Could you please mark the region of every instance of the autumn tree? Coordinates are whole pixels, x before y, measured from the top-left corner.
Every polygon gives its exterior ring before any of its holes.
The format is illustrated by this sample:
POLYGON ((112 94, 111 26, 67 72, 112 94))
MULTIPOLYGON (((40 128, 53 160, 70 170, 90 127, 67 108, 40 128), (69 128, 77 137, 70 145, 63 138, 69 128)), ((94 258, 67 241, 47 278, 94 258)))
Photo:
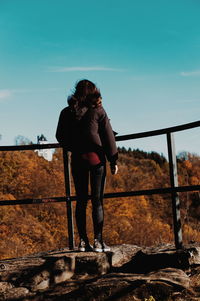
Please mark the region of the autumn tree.
MULTIPOLYGON (((57 248, 66 247, 68 243, 66 207, 65 203, 47 203, 30 205, 0 206, 0 254, 1 258, 18 256, 57 248)), ((110 244, 130 243, 147 246, 169 242, 173 242, 171 195, 155 195, 108 199, 104 199, 105 216, 104 237, 110 244)), ((65 196, 65 192, 63 168, 63 154, 61 148, 57 148, 54 153, 52 161, 47 161, 43 157, 39 157, 35 151, 24 151, 0 152, 0 200, 13 200, 27 198, 44 198, 65 196)), ((135 150, 123 148, 119 148, 119 173, 115 176, 111 176, 109 167, 107 177, 106 192, 132 191, 165 187, 169 187, 169 165, 164 156, 154 152, 145 152, 137 149, 135 150)), ((199 219, 200 211, 200 197, 198 192, 179 193, 181 207, 184 243, 192 240, 200 241, 199 219)), ((199 185, 200 179, 200 156, 188 153, 187 158, 178 158, 179 185, 199 185)), ((87 223, 89 238, 93 240, 93 227, 90 201, 88 201, 87 223)), ((74 186, 72 180, 72 193, 75 194, 74 186)), ((79 236, 75 235, 77 241, 79 236)), ((77 230, 75 226, 75 234, 77 230)))

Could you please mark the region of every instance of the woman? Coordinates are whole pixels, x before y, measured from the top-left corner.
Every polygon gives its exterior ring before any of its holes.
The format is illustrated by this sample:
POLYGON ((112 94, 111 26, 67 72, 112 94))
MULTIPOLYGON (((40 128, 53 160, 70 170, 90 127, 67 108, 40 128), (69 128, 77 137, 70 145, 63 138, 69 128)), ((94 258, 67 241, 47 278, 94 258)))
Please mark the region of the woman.
POLYGON ((88 80, 81 80, 76 84, 74 94, 68 98, 68 106, 61 111, 57 128, 56 137, 61 146, 72 153, 71 159, 72 171, 77 198, 76 209, 76 220, 78 231, 80 238, 79 251, 94 251, 98 252, 109 251, 110 249, 104 242, 102 237, 104 213, 103 212, 103 194, 106 172, 106 158, 110 163, 111 173, 116 175, 118 168, 116 162, 118 158, 118 154, 113 131, 106 113, 102 106, 102 100, 101 95, 95 84, 88 80), (94 231, 94 242, 93 249, 89 243, 86 230, 86 210, 88 198, 88 188, 89 178, 90 176, 92 212, 94 231))

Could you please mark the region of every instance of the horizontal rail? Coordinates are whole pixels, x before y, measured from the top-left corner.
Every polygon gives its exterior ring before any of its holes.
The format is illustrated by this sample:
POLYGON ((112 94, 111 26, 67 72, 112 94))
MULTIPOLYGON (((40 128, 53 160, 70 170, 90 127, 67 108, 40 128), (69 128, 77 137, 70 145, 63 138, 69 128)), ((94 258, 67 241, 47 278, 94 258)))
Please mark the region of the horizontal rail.
POLYGON ((110 193, 106 193, 104 196, 104 198, 109 198, 122 197, 137 196, 144 195, 163 194, 169 194, 173 192, 179 193, 178 192, 198 191, 200 190, 200 185, 193 185, 191 186, 182 186, 171 188, 172 187, 154 189, 142 190, 136 191, 122 192, 110 193))
POLYGON ((68 197, 53 197, 49 198, 40 198, 30 199, 12 200, 4 200, 0 201, 0 206, 13 205, 17 205, 40 204, 52 203, 59 202, 63 202, 70 201, 70 198, 68 197))
MULTIPOLYGON (((186 186, 178 187, 177 172, 177 168, 173 134, 175 132, 191 129, 200 126, 200 121, 194 122, 172 127, 151 131, 127 135, 117 136, 115 141, 121 141, 149 137, 153 136, 166 134, 167 136, 168 154, 169 158, 170 176, 171 187, 151 189, 135 191, 123 192, 105 193, 103 198, 113 198, 137 196, 159 194, 171 194, 172 200, 173 215, 174 229, 175 245, 177 249, 182 248, 182 234, 180 214, 179 201, 178 192, 200 191, 200 185, 186 186)), ((66 196, 64 197, 37 198, 33 199, 11 200, 4 200, 0 201, 0 206, 11 205, 36 204, 46 203, 61 202, 66 202, 67 208, 68 225, 68 229, 69 245, 70 249, 74 249, 74 237, 73 222, 72 205, 71 201, 75 201, 77 196, 70 196, 70 175, 69 164, 68 158, 69 152, 65 152, 68 154, 63 156, 64 162, 65 181, 66 189, 66 196)), ((57 143, 52 143, 50 144, 36 144, 13 146, 0 146, 0 151, 20 151, 29 150, 50 149, 54 149, 62 146, 57 143)), ((88 199, 92 198, 88 195, 88 199)))
MULTIPOLYGON (((177 126, 156 130, 138 133, 125 135, 118 136, 116 137, 116 141, 121 141, 135 139, 153 136, 165 134, 194 128, 200 126, 200 121, 196 121, 194 122, 185 124, 177 126)), ((62 147, 57 143, 52 143, 50 144, 32 144, 28 145, 0 146, 0 151, 13 151, 26 150, 45 149, 57 148, 62 147)))
POLYGON ((132 134, 124 135, 117 137, 116 136, 116 141, 120 141, 134 139, 147 137, 159 135, 181 131, 194 128, 200 126, 200 121, 196 121, 196 122, 189 123, 177 126, 161 129, 150 131, 138 133, 132 134))
MULTIPOLYGON (((177 192, 176 193, 180 192, 199 191, 200 189, 200 185, 192 185, 190 186, 182 186, 171 188, 170 187, 164 188, 153 189, 134 191, 109 193, 104 193, 104 198, 115 198, 122 197, 139 196, 143 195, 164 194, 169 194, 173 192, 177 192)), ((0 206, 11 205, 35 204, 43 204, 57 202, 75 201, 76 200, 76 196, 72 196, 68 197, 57 197, 32 199, 12 200, 4 200, 0 201, 0 206)), ((90 195, 89 194, 88 199, 90 199, 90 195)))
POLYGON ((29 150, 46 149, 50 149, 62 147, 58 144, 60 143, 52 143, 50 144, 38 144, 22 145, 6 146, 0 146, 0 151, 14 151, 25 150, 29 150))

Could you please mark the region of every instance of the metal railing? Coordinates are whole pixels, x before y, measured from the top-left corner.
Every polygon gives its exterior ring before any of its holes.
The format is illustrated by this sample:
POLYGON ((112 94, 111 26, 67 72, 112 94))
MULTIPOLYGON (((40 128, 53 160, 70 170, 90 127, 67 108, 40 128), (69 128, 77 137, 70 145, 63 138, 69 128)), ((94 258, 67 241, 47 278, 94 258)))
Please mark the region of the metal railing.
MULTIPOLYGON (((134 191, 135 190, 130 191, 110 193, 105 193, 103 198, 112 198, 136 196, 159 194, 171 194, 172 203, 173 221, 174 235, 175 245, 177 249, 181 249, 183 247, 180 209, 179 192, 198 191, 200 190, 200 185, 196 185, 178 186, 177 164, 176 157, 174 137, 173 133, 176 132, 185 130, 195 128, 200 126, 200 120, 195 122, 189 123, 181 125, 158 130, 138 133, 129 135, 125 135, 116 137, 116 141, 122 141, 160 135, 166 135, 167 141, 169 163, 170 181, 170 187, 166 188, 151 189, 134 191)), ((69 249, 75 249, 74 238, 74 228, 72 206, 72 202, 76 200, 76 196, 71 195, 71 185, 70 162, 69 153, 63 149, 63 156, 64 170, 66 197, 55 197, 31 199, 11 200, 4 200, 0 201, 0 206, 11 205, 34 204, 54 202, 66 202, 67 212, 68 229, 69 249)), ((37 144, 14 146, 0 146, 0 151, 12 151, 29 150, 42 149, 59 148, 60 146, 57 142, 52 144, 37 144)))

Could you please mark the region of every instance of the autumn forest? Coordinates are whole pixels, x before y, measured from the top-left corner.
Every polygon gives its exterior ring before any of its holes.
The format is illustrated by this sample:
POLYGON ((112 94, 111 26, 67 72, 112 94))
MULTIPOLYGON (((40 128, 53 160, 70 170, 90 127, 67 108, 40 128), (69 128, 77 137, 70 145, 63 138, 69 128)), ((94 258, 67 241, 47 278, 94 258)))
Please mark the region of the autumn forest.
MULTIPOLYGON (((0 206, 0 259, 20 256, 48 250, 63 248, 68 246, 68 239, 66 205, 62 203, 53 203, 26 205, 0 206)), ((170 194, 130 197, 104 200, 105 221, 104 228, 104 239, 110 245, 128 243, 144 246, 159 245, 173 242, 173 232, 171 202, 170 194)), ((41 157, 34 151, 24 151, 0 152, 0 200, 14 200, 26 198, 44 198, 65 196, 65 192, 63 170, 62 149, 57 148, 54 153, 52 161, 48 161, 41 157)), ((169 187, 169 166, 166 158, 154 152, 148 153, 137 149, 133 150, 122 147, 119 151, 119 171, 117 175, 111 176, 108 168, 106 187, 106 192, 126 191, 169 187)), ((200 226, 199 222, 200 210, 200 196, 199 192, 180 193, 182 226, 184 243, 200 241, 200 226)), ((179 185, 200 185, 200 156, 193 154, 183 153, 178 156, 178 165, 179 185)), ((87 224, 89 236, 92 243, 93 237, 90 200, 88 206, 87 224)), ((76 245, 78 242, 77 231, 75 226, 75 233, 76 245)), ((75 194, 72 182, 72 193, 75 194)))

